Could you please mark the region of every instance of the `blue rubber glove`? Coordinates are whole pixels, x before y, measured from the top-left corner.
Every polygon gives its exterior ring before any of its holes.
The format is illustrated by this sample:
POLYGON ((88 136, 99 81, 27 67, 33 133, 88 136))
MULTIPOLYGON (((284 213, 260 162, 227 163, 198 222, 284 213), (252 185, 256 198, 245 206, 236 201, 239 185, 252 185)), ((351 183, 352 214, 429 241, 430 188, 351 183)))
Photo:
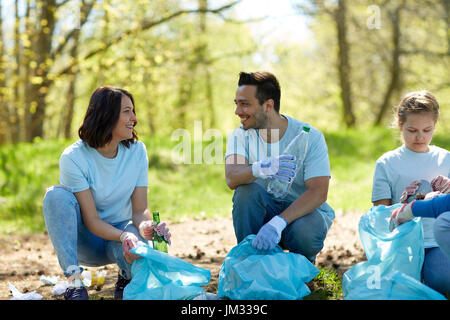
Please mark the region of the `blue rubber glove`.
POLYGON ((279 243, 281 239, 281 235, 282 231, 286 228, 287 224, 286 220, 278 215, 273 217, 270 221, 263 225, 256 236, 252 242, 252 247, 258 250, 272 250, 279 243))
POLYGON ((253 163, 251 168, 253 176, 257 178, 268 179, 276 178, 290 182, 295 176, 296 164, 291 161, 295 161, 295 156, 291 155, 280 155, 280 156, 268 158, 257 162, 253 163))

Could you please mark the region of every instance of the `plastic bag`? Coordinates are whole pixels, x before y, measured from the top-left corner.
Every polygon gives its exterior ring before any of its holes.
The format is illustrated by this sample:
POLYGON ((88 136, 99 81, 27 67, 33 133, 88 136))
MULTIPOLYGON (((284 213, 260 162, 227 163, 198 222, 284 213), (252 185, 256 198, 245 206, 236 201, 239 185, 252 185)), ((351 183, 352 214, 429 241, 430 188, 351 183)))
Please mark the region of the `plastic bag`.
POLYGON ((218 297, 240 300, 293 300, 300 299, 309 294, 310 290, 305 283, 311 281, 320 271, 305 257, 299 254, 284 252, 278 245, 272 251, 263 251, 255 249, 250 245, 255 235, 249 235, 229 252, 223 263, 219 274, 218 289, 218 297))
POLYGON ((140 256, 144 258, 135 261, 131 267, 132 281, 125 287, 123 295, 123 300, 188 300, 193 299, 205 290, 200 286, 209 284, 211 274, 209 270, 193 265, 177 257, 171 256, 169 254, 155 250, 147 244, 139 242, 137 247, 129 251, 140 256))
POLYGON ((372 282, 372 286, 356 286, 345 295, 345 299, 350 300, 446 300, 443 295, 404 273, 398 271, 394 271, 380 278, 378 285, 372 282))
POLYGON ((417 299, 422 296, 426 300, 429 296, 429 290, 435 291, 421 283, 421 271, 424 259, 423 235, 421 218, 416 218, 399 226, 390 233, 389 228, 389 222, 391 211, 403 204, 396 204, 392 206, 375 206, 362 216, 359 223, 359 233, 363 248, 367 257, 367 261, 356 264, 343 274, 343 289, 344 299, 417 299))

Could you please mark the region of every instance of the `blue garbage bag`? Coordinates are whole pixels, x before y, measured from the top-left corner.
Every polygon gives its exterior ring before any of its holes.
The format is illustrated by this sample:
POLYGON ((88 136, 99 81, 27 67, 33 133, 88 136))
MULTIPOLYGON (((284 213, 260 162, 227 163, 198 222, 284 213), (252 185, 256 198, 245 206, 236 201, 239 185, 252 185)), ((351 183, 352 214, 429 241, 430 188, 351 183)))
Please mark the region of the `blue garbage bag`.
POLYGON ((272 250, 265 251, 254 249, 250 244, 256 235, 249 235, 229 252, 223 263, 219 274, 218 289, 218 296, 235 300, 292 300, 301 299, 305 296, 310 294, 310 290, 305 283, 311 281, 320 271, 303 255, 293 253, 285 252, 278 245, 272 250))
POLYGON ((132 265, 131 271, 132 279, 130 283, 125 287, 123 295, 123 300, 191 300, 200 294, 205 291, 201 286, 209 284, 211 274, 209 270, 193 265, 177 257, 171 256, 169 254, 155 250, 147 244, 139 242, 137 247, 129 251, 140 256, 144 258, 135 261, 132 265))
POLYGON ((429 290, 433 290, 421 283, 421 271, 424 259, 423 231, 421 218, 416 218, 399 226, 390 233, 389 228, 389 222, 392 210, 403 204, 396 204, 392 206, 375 206, 362 216, 359 223, 359 236, 368 261, 359 263, 350 268, 343 276, 343 289, 344 299, 416 299, 421 296, 425 299, 430 299, 429 290))
POLYGON ((393 271, 380 278, 378 284, 369 281, 366 285, 355 286, 345 294, 345 300, 447 300, 443 295, 404 273, 397 271, 393 271))

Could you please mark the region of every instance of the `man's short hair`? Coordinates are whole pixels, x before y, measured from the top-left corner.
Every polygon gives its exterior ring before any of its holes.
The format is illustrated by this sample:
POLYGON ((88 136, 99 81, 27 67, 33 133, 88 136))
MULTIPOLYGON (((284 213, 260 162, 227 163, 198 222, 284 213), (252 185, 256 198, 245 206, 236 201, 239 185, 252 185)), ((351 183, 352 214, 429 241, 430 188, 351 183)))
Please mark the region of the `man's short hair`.
POLYGON ((280 105, 280 100, 281 94, 279 82, 273 74, 268 72, 256 72, 252 73, 240 72, 238 86, 247 85, 253 85, 257 86, 256 98, 261 105, 270 98, 274 101, 274 107, 275 111, 279 113, 280 105))
MULTIPOLYGON (((129 97, 133 105, 133 112, 135 113, 133 96, 126 90, 109 86, 104 86, 97 88, 91 96, 87 110, 85 114, 83 122, 78 131, 80 139, 87 143, 91 148, 101 148, 112 140, 112 132, 118 122, 120 115, 122 97, 125 95, 129 97)), ((133 138, 121 141, 122 144, 128 148, 130 144, 138 140, 137 134, 133 128, 133 138)))

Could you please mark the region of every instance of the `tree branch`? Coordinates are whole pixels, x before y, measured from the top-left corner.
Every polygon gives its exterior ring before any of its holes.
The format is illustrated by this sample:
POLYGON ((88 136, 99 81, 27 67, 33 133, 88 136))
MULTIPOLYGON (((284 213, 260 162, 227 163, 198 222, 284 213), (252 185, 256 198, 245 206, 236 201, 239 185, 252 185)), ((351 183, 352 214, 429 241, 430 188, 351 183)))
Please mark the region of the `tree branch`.
MULTIPOLYGON (((134 29, 128 30, 124 32, 118 36, 112 39, 107 42, 102 46, 86 54, 81 60, 85 60, 89 59, 98 54, 105 51, 109 48, 115 44, 119 43, 122 39, 129 36, 155 27, 171 20, 175 18, 186 14, 199 13, 209 13, 218 14, 228 9, 241 2, 243 0, 236 0, 221 7, 214 9, 202 9, 180 10, 170 14, 158 20, 154 21, 143 20, 141 23, 141 27, 134 29)), ((61 76, 65 74, 69 73, 73 66, 77 65, 79 60, 76 60, 67 66, 67 67, 55 74, 54 78, 61 76)))

